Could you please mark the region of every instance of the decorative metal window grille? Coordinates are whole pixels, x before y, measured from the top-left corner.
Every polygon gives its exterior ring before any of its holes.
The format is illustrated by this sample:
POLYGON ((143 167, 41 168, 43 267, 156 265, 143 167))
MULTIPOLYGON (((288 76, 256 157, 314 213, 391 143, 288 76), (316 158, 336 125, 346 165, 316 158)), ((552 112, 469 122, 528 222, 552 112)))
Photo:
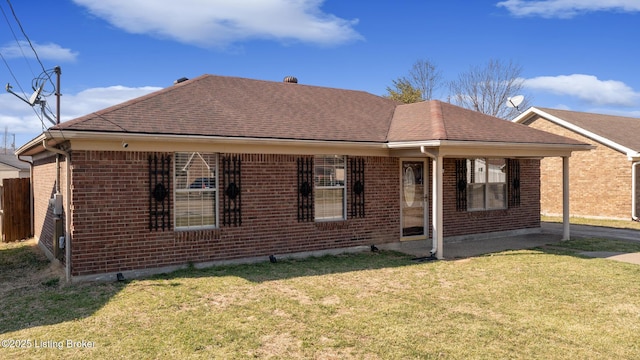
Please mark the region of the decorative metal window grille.
POLYGON ((457 159, 455 162, 456 186, 456 211, 467 211, 467 172, 466 159, 457 159))
POLYGON ((167 230, 171 228, 170 203, 170 183, 171 175, 170 171, 171 167, 171 156, 169 155, 159 157, 156 155, 148 156, 149 172, 149 231, 167 230))
POLYGON ((241 158, 234 156, 232 157, 228 156, 222 158, 222 165, 223 205, 222 222, 224 226, 240 226, 242 223, 242 209, 241 205, 242 201, 241 182, 241 158))
POLYGON ((314 221, 313 206, 313 158, 307 157, 306 158, 297 158, 297 171, 298 199, 297 205, 298 213, 297 217, 299 222, 314 221))
POLYGON ((507 166, 509 186, 509 207, 516 207, 520 206, 520 198, 521 200, 520 191, 520 161, 515 159, 508 159, 507 166))
POLYGON ((351 197, 351 212, 350 216, 354 218, 365 218, 365 163, 363 158, 350 158, 350 184, 352 192, 351 197))

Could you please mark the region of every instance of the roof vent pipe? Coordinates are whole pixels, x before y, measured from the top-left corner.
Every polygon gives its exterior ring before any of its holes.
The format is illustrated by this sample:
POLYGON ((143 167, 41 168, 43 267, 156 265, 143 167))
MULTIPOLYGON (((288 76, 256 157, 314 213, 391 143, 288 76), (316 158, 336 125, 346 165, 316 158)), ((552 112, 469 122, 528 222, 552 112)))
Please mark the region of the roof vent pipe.
POLYGON ((286 76, 283 81, 283 82, 288 83, 298 83, 298 79, 296 77, 292 76, 286 76))

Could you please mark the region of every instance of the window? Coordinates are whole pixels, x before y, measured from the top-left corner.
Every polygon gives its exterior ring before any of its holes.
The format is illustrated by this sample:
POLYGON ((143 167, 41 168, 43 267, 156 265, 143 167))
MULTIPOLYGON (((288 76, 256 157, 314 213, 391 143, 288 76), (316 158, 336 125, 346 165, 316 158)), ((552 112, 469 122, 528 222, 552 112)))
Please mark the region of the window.
POLYGON ((179 229, 209 228, 217 226, 217 154, 193 152, 189 153, 175 153, 175 204, 175 226, 179 229))
POLYGON ((345 219, 345 156, 331 155, 329 156, 316 156, 314 162, 315 216, 315 220, 340 220, 345 219))
POLYGON ((506 208, 506 159, 484 158, 466 159, 467 206, 467 210, 471 211, 478 210, 483 210, 502 209, 506 208))

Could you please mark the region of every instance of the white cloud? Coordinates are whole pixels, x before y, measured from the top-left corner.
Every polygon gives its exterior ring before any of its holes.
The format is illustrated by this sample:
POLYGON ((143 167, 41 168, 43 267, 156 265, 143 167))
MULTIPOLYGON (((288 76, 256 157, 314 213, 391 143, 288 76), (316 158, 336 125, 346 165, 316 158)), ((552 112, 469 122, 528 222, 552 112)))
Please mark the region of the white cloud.
POLYGON ((321 11, 322 0, 129 0, 73 0, 76 4, 86 7, 91 13, 128 32, 139 34, 148 34, 202 47, 223 47, 233 43, 249 39, 274 39, 284 41, 293 40, 323 45, 335 45, 362 38, 353 28, 358 20, 346 20, 321 11))
POLYGON ((98 110, 136 98, 161 89, 157 87, 138 87, 134 88, 121 86, 111 86, 109 87, 92 88, 81 91, 77 94, 71 95, 66 94, 63 96, 64 102, 60 107, 64 106, 65 110, 63 117, 63 121, 75 118, 98 110))
MULTIPOLYGON (((62 47, 60 45, 52 43, 44 44, 39 44, 33 41, 32 42, 33 46, 41 60, 51 60, 68 62, 72 62, 76 60, 78 53, 62 47)), ((5 58, 18 58, 24 56, 28 58, 35 58, 35 55, 28 42, 24 40, 17 43, 10 43, 0 48, 0 53, 2 53, 5 58)))
POLYGON ((506 8, 512 15, 520 17, 531 16, 539 16, 547 18, 570 18, 583 13, 601 11, 640 12, 640 1, 636 0, 507 0, 496 3, 496 6, 506 8))
MULTIPOLYGON (((137 87, 112 86, 108 87, 86 89, 76 94, 65 93, 61 100, 61 121, 73 119, 90 113, 161 89, 157 87, 137 87)), ((0 131, 4 131, 5 125, 10 134, 16 134, 16 143, 18 147, 37 136, 45 129, 53 125, 45 118, 41 120, 33 109, 39 112, 39 107, 32 108, 12 95, 5 93, 0 95, 0 123, 2 127, 0 131)), ((46 100, 51 111, 55 111, 55 98, 50 95, 46 100)))
POLYGON ((594 105, 636 106, 640 100, 640 93, 635 91, 630 87, 621 81, 609 80, 601 80, 592 75, 576 74, 571 75, 545 76, 525 79, 524 86, 531 89, 545 91, 560 95, 565 95, 575 97, 594 105))

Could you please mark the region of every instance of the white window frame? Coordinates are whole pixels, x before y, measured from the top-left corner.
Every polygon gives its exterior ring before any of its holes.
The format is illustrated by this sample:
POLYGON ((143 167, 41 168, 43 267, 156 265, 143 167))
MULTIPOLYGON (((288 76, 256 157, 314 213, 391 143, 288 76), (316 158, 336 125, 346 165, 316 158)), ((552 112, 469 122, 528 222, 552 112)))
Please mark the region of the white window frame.
MULTIPOLYGON (((314 220, 317 222, 340 221, 346 220, 347 198, 347 191, 346 193, 347 185, 347 157, 343 155, 317 155, 314 159, 314 220), (342 211, 340 217, 318 217, 318 210, 319 206, 318 201, 319 197, 318 194, 319 190, 334 190, 337 189, 342 189, 342 211), (329 185, 323 185, 320 180, 316 172, 318 168, 318 158, 341 158, 344 166, 342 177, 342 184, 336 183, 329 185)), ((336 179, 330 181, 335 182, 339 182, 337 173, 336 175, 336 179)))
POLYGON ((506 158, 469 158, 466 163, 467 169, 467 211, 481 211, 502 210, 508 208, 507 201, 507 175, 505 171, 507 162, 506 158), (491 160, 502 160, 504 164, 501 170, 504 174, 504 182, 489 181, 489 175, 490 173, 489 164, 491 160), (503 205, 499 207, 489 207, 489 197, 492 193, 489 191, 490 185, 503 185, 503 205), (471 201, 470 198, 473 194, 471 187, 480 185, 483 187, 484 199, 483 207, 470 208, 471 201), (472 182, 468 180, 477 176, 471 173, 472 169, 469 165, 469 163, 479 159, 479 160, 483 160, 485 165, 482 171, 484 177, 482 182, 472 182))
MULTIPOLYGON (((173 208, 174 216, 174 228, 178 231, 189 230, 212 229, 219 227, 219 195, 218 190, 219 182, 218 169, 219 155, 215 153, 185 152, 176 152, 174 155, 174 174, 173 178, 174 190, 173 208), (186 226, 179 226, 178 201, 178 194, 186 194, 191 195, 202 195, 206 193, 213 194, 214 198, 213 216, 214 218, 213 224, 186 226), (212 173, 215 182, 215 186, 210 188, 190 188, 188 182, 186 188, 179 188, 178 183, 178 171, 185 171, 189 164, 197 155, 206 164, 209 169, 213 166, 215 167, 212 173), (190 154, 189 159, 182 169, 178 169, 177 154, 190 154), (201 154, 214 155, 214 164, 207 164, 201 154)), ((211 178, 206 174, 199 174, 194 178, 211 178)))

